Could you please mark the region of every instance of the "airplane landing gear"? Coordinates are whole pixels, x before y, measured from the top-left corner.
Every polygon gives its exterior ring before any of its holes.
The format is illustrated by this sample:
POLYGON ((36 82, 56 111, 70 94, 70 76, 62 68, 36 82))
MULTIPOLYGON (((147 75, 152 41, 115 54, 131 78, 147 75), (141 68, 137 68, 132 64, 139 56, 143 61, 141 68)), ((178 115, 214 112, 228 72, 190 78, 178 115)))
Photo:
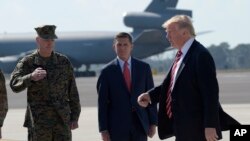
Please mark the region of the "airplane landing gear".
POLYGON ((92 71, 75 71, 75 77, 92 77, 96 76, 96 72, 92 71))
POLYGON ((77 77, 92 77, 96 76, 96 72, 94 71, 90 71, 89 68, 90 70, 90 65, 89 64, 84 66, 86 66, 86 67, 85 71, 80 71, 78 70, 74 72, 76 78, 77 77))

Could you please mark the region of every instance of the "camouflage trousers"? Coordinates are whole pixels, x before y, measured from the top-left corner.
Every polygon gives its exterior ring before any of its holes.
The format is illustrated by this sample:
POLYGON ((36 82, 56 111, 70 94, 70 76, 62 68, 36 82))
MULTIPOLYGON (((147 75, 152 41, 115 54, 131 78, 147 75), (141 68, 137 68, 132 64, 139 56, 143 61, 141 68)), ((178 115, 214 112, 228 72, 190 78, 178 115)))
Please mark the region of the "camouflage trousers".
POLYGON ((28 141, 72 141, 72 136, 70 127, 64 124, 57 123, 59 124, 54 125, 56 126, 49 127, 45 125, 35 125, 34 127, 30 128, 28 128, 28 141))

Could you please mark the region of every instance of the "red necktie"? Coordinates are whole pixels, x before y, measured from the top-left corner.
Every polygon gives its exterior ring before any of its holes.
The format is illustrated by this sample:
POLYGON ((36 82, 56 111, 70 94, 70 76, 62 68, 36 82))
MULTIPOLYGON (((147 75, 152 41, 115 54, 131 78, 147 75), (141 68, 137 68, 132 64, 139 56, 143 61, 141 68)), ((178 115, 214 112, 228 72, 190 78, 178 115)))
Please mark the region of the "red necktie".
POLYGON ((172 91, 171 89, 173 85, 174 81, 174 75, 176 70, 177 64, 181 57, 182 53, 180 50, 176 53, 178 54, 176 55, 174 63, 171 70, 171 77, 168 89, 167 88, 167 93, 166 108, 166 112, 168 117, 170 118, 172 117, 171 104, 172 99, 171 96, 172 91))
POLYGON ((131 82, 130 71, 128 67, 128 63, 126 60, 123 67, 123 75, 125 79, 126 84, 129 91, 131 90, 131 82))

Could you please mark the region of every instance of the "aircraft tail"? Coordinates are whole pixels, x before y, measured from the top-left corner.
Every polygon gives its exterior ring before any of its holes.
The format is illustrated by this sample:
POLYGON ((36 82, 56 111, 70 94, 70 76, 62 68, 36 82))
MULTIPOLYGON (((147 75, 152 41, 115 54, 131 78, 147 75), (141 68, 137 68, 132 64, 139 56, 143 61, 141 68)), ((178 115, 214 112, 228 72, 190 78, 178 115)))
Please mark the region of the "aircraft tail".
POLYGON ((166 50, 170 45, 168 41, 166 39, 166 34, 163 30, 153 29, 143 30, 139 35, 135 36, 133 44, 135 45, 135 49, 133 51, 132 55, 136 56, 138 58, 144 58, 148 56, 154 55, 162 52, 166 50))
POLYGON ((175 15, 184 14, 189 16, 192 17, 192 12, 191 10, 187 10, 177 9, 176 7, 178 0, 152 0, 152 1, 145 10, 146 11, 140 12, 127 12, 124 17, 124 24, 128 27, 132 27, 135 33, 139 33, 144 30, 149 29, 162 29, 161 25, 168 19, 175 15))
POLYGON ((162 43, 165 44, 161 41, 165 41, 166 40, 161 38, 166 36, 164 36, 164 32, 162 30, 152 29, 150 30, 145 30, 140 33, 140 34, 136 36, 133 43, 138 45, 141 44, 151 44, 160 43, 158 44, 162 43))
POLYGON ((175 8, 178 2, 178 0, 152 0, 152 1, 145 10, 147 12, 160 13, 167 9, 168 8, 175 8))

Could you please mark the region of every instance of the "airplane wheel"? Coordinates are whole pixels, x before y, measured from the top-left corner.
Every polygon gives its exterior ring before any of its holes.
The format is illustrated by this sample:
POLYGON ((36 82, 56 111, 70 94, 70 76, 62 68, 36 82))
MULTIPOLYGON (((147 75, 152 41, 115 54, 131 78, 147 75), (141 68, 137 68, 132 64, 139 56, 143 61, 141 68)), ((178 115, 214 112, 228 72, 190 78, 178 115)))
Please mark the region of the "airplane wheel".
POLYGON ((92 77, 96 76, 96 72, 94 71, 84 71, 82 72, 75 72, 75 77, 92 77))

